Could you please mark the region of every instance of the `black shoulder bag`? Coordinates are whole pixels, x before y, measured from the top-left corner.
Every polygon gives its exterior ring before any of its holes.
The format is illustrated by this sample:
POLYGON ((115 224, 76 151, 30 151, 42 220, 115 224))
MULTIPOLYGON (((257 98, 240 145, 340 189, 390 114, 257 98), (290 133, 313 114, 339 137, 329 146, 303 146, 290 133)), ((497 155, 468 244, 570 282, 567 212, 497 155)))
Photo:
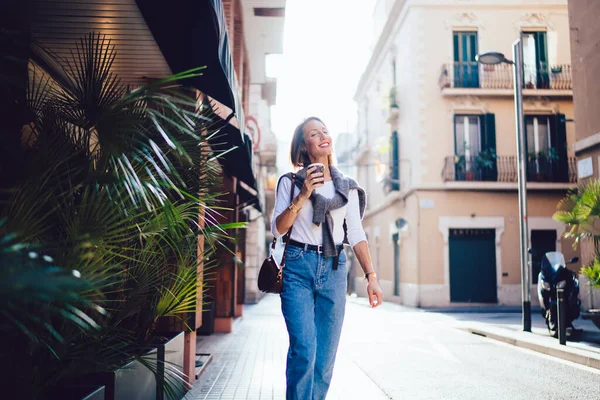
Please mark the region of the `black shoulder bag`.
MULTIPOLYGON (((282 270, 285 265, 286 254, 289 242, 287 239, 281 262, 281 268, 277 263, 273 255, 276 243, 276 238, 274 238, 271 248, 272 249, 271 254, 267 259, 265 259, 260 269, 258 277, 258 289, 266 293, 273 293, 278 294, 282 292, 282 287, 283 281, 282 270)), ((290 202, 293 200, 295 187, 296 175, 292 173, 291 197, 290 202)), ((289 238, 291 234, 293 225, 289 229, 286 235, 289 238)))

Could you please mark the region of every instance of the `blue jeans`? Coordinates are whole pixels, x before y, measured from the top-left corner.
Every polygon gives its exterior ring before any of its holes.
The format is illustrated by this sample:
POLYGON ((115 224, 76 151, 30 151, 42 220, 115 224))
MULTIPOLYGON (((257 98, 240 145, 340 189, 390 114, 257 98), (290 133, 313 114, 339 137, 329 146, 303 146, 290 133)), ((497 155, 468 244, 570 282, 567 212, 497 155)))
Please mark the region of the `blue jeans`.
POLYGON ((282 312, 287 326, 290 344, 287 358, 286 379, 286 400, 324 400, 330 384, 345 311, 347 280, 346 256, 343 250, 340 255, 338 270, 333 270, 333 258, 324 258, 322 254, 289 245, 286 256, 286 264, 283 270, 283 289, 281 295, 282 312))

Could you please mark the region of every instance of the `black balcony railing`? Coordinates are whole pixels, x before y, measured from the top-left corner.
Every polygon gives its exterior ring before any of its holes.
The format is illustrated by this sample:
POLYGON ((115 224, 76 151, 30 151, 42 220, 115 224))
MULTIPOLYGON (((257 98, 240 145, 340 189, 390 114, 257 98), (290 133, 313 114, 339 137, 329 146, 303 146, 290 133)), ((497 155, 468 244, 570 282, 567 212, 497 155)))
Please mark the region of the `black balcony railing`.
MULTIPOLYGON (((512 65, 505 64, 493 65, 480 65, 474 62, 457 62, 459 63, 446 64, 442 66, 441 74, 439 80, 440 89, 449 88, 472 88, 495 89, 513 89, 513 70, 512 65)), ((524 65, 524 74, 523 89, 532 89, 572 90, 571 65, 543 66, 539 67, 524 65)))
MULTIPOLYGON (((517 163, 516 156, 498 156, 493 160, 484 160, 478 157, 450 156, 445 158, 442 174, 442 178, 445 182, 452 181, 507 182, 517 182, 517 163)), ((551 159, 540 157, 528 158, 527 169, 527 181, 532 182, 561 183, 577 183, 577 176, 576 158, 570 156, 567 160, 551 159)))

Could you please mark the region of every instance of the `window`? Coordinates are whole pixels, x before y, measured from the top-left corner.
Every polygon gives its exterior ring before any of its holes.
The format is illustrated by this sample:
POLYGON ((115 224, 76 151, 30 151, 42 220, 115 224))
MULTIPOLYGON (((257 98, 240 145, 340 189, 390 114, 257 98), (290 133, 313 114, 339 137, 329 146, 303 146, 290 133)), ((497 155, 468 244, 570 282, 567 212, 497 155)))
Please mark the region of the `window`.
POLYGON ((547 156, 550 156, 550 132, 551 132, 549 116, 526 116, 527 150, 528 148, 528 179, 538 181, 553 181, 551 174, 551 166, 552 160, 547 156))
POLYGON ((455 115, 455 139, 456 145, 455 149, 457 155, 463 155, 468 158, 475 156, 481 151, 481 134, 480 115, 455 115))
POLYGON ((530 154, 536 157, 545 153, 550 149, 550 134, 551 130, 550 125, 550 116, 526 116, 527 147, 530 154))
POLYGON ((562 113, 552 115, 529 115, 525 117, 527 157, 527 178, 532 181, 549 182, 569 182, 569 173, 566 137, 565 117, 562 113))
POLYGON ((531 88, 546 89, 550 88, 550 83, 548 69, 547 41, 546 32, 523 32, 523 48, 524 80, 524 84, 526 88, 531 88))
POLYGON ((455 148, 455 180, 474 180, 493 181, 497 180, 497 171, 495 127, 495 114, 471 115, 460 115, 455 115, 454 122, 455 148))
POLYGON ((467 88, 470 87, 475 88, 479 87, 479 74, 478 65, 475 59, 478 50, 477 41, 477 32, 454 32, 453 42, 454 44, 454 86, 467 88))

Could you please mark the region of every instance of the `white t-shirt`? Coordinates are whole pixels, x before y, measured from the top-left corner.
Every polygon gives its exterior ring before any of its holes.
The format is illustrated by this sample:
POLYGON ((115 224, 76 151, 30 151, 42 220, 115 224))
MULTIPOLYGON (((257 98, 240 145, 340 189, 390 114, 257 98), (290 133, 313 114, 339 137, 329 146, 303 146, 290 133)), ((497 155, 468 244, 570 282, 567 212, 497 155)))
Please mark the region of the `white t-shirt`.
MULTIPOLYGON (((344 206, 330 212, 334 222, 333 236, 336 244, 342 244, 344 237, 343 223, 346 218, 348 240, 352 248, 358 243, 362 241, 366 241, 366 236, 363 229, 360 215, 358 193, 357 189, 350 189, 348 196, 348 203, 344 206)), ((307 244, 318 245, 323 245, 322 232, 322 224, 318 226, 312 222, 313 214, 313 208, 311 200, 304 201, 304 203, 293 225, 291 239, 307 244)), ((290 205, 291 181, 290 177, 283 177, 280 181, 276 195, 276 200, 272 222, 272 232, 276 238, 279 238, 287 232, 279 233, 276 227, 276 218, 290 205)), ((332 181, 327 181, 322 187, 315 189, 317 193, 322 195, 327 198, 332 198, 335 194, 335 187, 332 181)), ((300 190, 296 185, 294 193, 294 198, 299 194, 300 190)))

